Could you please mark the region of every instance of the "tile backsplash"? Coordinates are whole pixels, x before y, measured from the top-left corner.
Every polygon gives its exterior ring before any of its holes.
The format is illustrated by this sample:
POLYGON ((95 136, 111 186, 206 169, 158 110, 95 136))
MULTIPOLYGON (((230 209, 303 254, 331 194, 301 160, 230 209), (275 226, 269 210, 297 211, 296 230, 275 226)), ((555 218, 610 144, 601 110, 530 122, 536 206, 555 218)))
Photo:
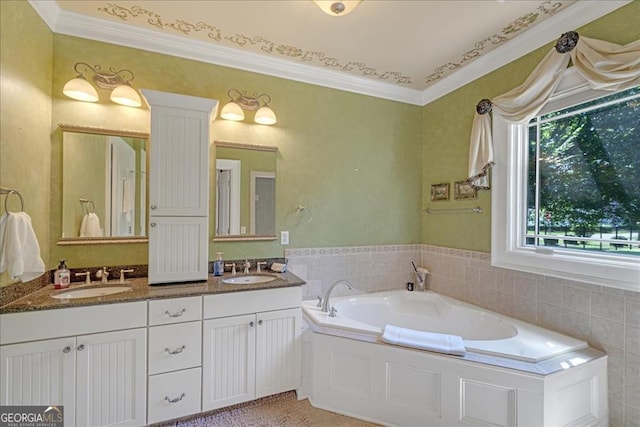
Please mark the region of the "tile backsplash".
POLYGON ((343 279, 350 281, 356 290, 351 291, 344 287, 336 287, 335 296, 406 288, 406 282, 416 282, 411 262, 431 270, 430 285, 431 290, 534 324, 588 341, 592 347, 606 351, 609 357, 608 364, 610 426, 640 427, 640 293, 499 268, 491 266, 488 253, 417 244, 350 247, 295 249, 286 250, 285 256, 289 261, 289 270, 307 282, 303 289, 303 299, 314 299, 323 294, 336 280, 343 279))

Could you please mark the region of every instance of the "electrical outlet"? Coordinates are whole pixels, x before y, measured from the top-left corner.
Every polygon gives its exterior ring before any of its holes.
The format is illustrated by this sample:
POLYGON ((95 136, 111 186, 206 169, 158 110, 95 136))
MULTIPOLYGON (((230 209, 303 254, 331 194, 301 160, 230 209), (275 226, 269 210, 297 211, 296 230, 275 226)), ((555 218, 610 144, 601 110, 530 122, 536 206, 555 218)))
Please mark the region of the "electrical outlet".
POLYGON ((281 245, 288 245, 289 243, 289 232, 287 231, 281 231, 281 245))

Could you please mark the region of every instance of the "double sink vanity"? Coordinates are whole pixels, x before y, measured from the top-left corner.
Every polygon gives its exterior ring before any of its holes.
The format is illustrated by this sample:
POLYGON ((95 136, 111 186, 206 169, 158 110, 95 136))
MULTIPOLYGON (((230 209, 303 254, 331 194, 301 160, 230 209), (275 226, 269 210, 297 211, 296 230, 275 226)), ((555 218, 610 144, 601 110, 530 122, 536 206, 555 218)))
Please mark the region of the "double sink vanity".
POLYGON ((114 425, 140 426, 199 413, 297 388, 300 380, 301 360, 301 279, 288 272, 278 274, 209 276, 207 281, 150 287, 146 278, 127 279, 124 283, 77 285, 64 290, 55 290, 51 284, 0 308, 0 358, 2 362, 3 387, 0 392, 3 405, 35 404, 64 406, 64 426, 114 425))

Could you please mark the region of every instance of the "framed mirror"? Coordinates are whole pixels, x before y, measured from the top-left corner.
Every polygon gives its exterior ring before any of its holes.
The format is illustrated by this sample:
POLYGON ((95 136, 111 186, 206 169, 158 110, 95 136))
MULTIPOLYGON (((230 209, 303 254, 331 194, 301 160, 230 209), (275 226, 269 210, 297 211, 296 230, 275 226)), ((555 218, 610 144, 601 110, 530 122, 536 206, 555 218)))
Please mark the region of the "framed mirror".
POLYGON ((247 144, 224 141, 215 141, 216 149, 215 209, 213 226, 215 231, 214 241, 255 240, 276 240, 275 226, 276 198, 275 188, 277 147, 247 144))
POLYGON ((63 131, 62 180, 62 234, 59 244, 147 242, 147 203, 147 155, 149 134, 133 131, 122 131, 99 128, 73 126, 60 124, 59 128, 63 131))

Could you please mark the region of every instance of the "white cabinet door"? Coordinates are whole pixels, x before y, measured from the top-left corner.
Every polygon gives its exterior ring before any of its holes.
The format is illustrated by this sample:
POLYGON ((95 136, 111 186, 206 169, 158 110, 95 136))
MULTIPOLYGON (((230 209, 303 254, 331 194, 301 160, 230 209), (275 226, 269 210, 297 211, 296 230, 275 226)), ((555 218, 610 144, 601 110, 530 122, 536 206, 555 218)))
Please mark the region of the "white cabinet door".
POLYGON ((149 242, 149 254, 148 275, 149 283, 166 283, 188 281, 206 280, 208 272, 208 217, 150 217, 149 242))
POLYGON ((103 426, 115 424, 119 426, 140 426, 146 424, 146 329, 136 329, 81 336, 77 337, 76 343, 77 371, 76 383, 77 399, 77 425, 86 427, 93 426, 103 426))
POLYGON ((255 393, 255 315, 245 315, 218 319, 205 320, 203 324, 203 385, 202 410, 206 411, 254 399, 255 393))
POLYGON ((209 172, 208 167, 210 110, 203 112, 172 108, 152 106, 151 122, 150 179, 150 213, 154 216, 206 216, 208 212, 208 194, 209 172))
POLYGON ((64 426, 75 426, 75 404, 74 400, 75 380, 75 338, 63 338, 19 344, 0 346, 0 359, 2 363, 0 375, 0 405, 41 405, 64 406, 64 426))
POLYGON ((290 309, 257 314, 256 331, 256 398, 274 394, 294 389, 299 386, 301 373, 301 309, 290 309))

